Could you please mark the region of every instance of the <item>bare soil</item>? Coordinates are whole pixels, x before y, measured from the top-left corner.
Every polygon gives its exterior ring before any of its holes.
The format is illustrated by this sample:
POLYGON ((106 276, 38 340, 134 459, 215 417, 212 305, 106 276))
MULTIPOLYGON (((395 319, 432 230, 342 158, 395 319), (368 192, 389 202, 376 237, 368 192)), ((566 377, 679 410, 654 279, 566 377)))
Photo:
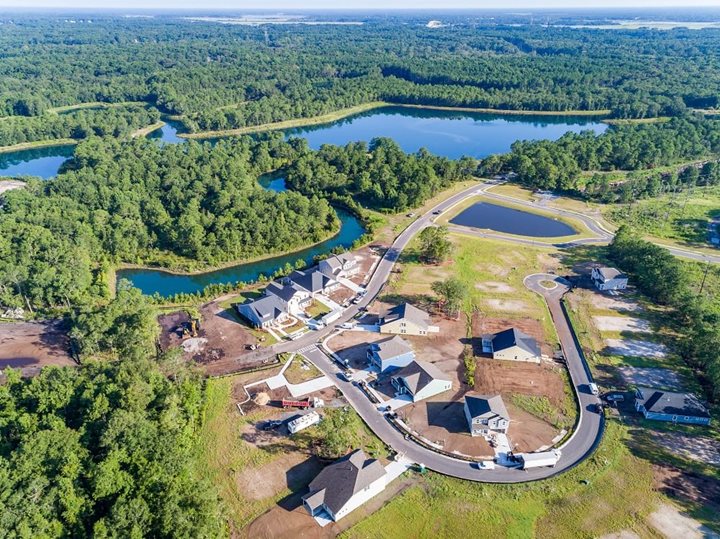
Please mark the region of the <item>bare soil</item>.
POLYGON ((69 340, 67 333, 60 321, 51 321, 49 322, 28 322, 6 323, 0 324, 0 370, 10 367, 20 369, 23 376, 33 376, 39 373, 42 367, 51 365, 58 366, 75 366, 76 364, 70 355, 69 340))
POLYGON ((296 451, 287 453, 259 468, 245 468, 236 474, 236 482, 238 490, 243 493, 244 497, 251 500, 261 500, 276 496, 287 489, 294 489, 304 487, 318 474, 322 467, 317 459, 296 451))
POLYGON ((554 406, 561 407, 565 397, 564 387, 565 381, 559 367, 544 363, 539 364, 533 363, 495 360, 482 358, 477 360, 475 379, 475 392, 489 395, 500 394, 508 397, 505 402, 510 402, 510 395, 515 394, 538 396, 546 396, 554 406))
POLYGON ((699 523, 698 521, 683 513, 671 504, 663 503, 657 510, 648 516, 649 523, 659 531, 663 535, 668 538, 701 539, 715 539, 720 538, 720 534, 715 533, 699 523))
POLYGON ((720 515, 720 482, 713 478, 684 471, 669 465, 653 464, 653 478, 654 488, 670 498, 677 498, 689 501, 695 504, 702 505, 720 515))
POLYGON ((646 320, 632 317, 612 316, 593 316, 593 320, 596 326, 600 331, 623 332, 650 332, 651 330, 650 323, 646 320))
POLYGON ((327 342, 328 347, 340 357, 344 360, 348 360, 351 367, 355 369, 361 369, 367 366, 367 347, 372 343, 388 337, 388 335, 366 331, 345 331, 329 339, 327 342))
POLYGON ((669 432, 656 432, 653 437, 658 444, 672 453, 682 457, 697 461, 720 466, 720 442, 712 438, 697 436, 687 436, 679 433, 669 432))
POLYGON ((493 309, 498 311, 511 312, 526 311, 529 309, 529 305, 523 300, 507 299, 485 299, 485 303, 493 309))
POLYGON ((508 437, 513 445, 514 452, 532 452, 544 446, 551 446, 553 438, 559 434, 558 430, 550 424, 539 418, 523 410, 512 404, 512 402, 505 401, 506 406, 511 419, 510 426, 508 430, 508 437))
POLYGON ((468 456, 494 458, 494 451, 483 437, 471 437, 464 412, 463 391, 452 395, 448 393, 442 394, 423 401, 406 406, 399 410, 399 414, 409 426, 430 441, 443 445, 444 450, 452 452, 456 451, 468 456))
POLYGON ((602 353, 613 355, 636 357, 647 357, 660 359, 666 357, 667 349, 663 344, 653 342, 634 339, 605 339, 606 346, 602 353))
MULTIPOLYGON (((246 346, 258 344, 258 340, 249 329, 236 315, 232 307, 223 308, 217 300, 201 306, 201 322, 196 341, 191 341, 192 346, 186 346, 185 357, 198 363, 208 375, 218 375, 236 371, 244 366, 252 366, 255 361, 246 346)), ((182 336, 182 327, 190 322, 190 318, 184 310, 158 317, 158 321, 161 327, 160 345, 163 350, 180 345, 190 339, 182 336)))
POLYGON ((640 386, 664 388, 679 390, 685 385, 682 376, 675 371, 670 369, 660 368, 650 368, 622 366, 617 369, 629 386, 640 386))

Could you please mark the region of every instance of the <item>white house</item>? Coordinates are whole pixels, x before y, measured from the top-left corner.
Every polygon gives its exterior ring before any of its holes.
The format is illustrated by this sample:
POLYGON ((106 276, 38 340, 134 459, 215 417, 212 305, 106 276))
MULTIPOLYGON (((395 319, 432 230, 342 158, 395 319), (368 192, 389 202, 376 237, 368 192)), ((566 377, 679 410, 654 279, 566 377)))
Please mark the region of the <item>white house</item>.
POLYGON ((402 334, 423 336, 429 333, 435 333, 439 331, 439 327, 430 325, 430 318, 428 313, 408 303, 404 303, 391 308, 380 318, 379 325, 380 333, 393 334, 402 334))
POLYGON ((334 290, 341 284, 316 269, 311 271, 294 271, 288 276, 284 278, 283 283, 286 285, 293 284, 302 289, 310 293, 312 297, 322 294, 326 294, 334 290))
POLYGON ((270 295, 254 300, 249 300, 241 304, 235 304, 236 309, 240 315, 250 322, 251 325, 258 328, 266 328, 281 323, 286 320, 288 316, 285 310, 285 305, 280 299, 275 296, 270 295))
POLYGON ((348 253, 337 255, 333 255, 321 261, 318 266, 319 271, 331 278, 336 280, 350 277, 358 273, 360 269, 354 256, 353 256, 348 253))
POLYGON ((362 449, 358 449, 324 468, 309 485, 309 493, 303 496, 303 505, 312 517, 325 512, 333 521, 337 521, 375 496, 385 489, 387 481, 385 469, 377 459, 368 459, 362 449))
POLYGON ((370 363, 376 366, 383 372, 389 369, 404 367, 411 363, 415 358, 414 352, 409 344, 405 340, 398 336, 394 336, 371 344, 368 348, 367 353, 367 357, 370 363))
POLYGON ((626 288, 628 283, 628 276, 615 268, 607 267, 594 267, 591 273, 591 277, 597 289, 602 291, 609 290, 622 290, 626 288))
POLYGON ((452 383, 448 376, 432 364, 423 361, 415 360, 395 373, 391 379, 391 383, 395 388, 398 394, 410 394, 414 403, 452 389, 452 383))
POLYGON ((509 329, 493 334, 482 335, 482 349, 484 353, 492 354, 493 359, 540 362, 541 358, 541 350, 536 340, 523 332, 515 328, 509 328, 509 329))
POLYGON ((310 292, 294 284, 283 285, 272 281, 265 289, 265 295, 277 297, 287 313, 294 315, 302 314, 312 301, 312 296, 310 292))
POLYGON ((509 426, 510 418, 501 396, 500 395, 490 396, 467 394, 465 397, 464 409, 470 432, 472 436, 482 436, 487 435, 493 432, 506 433, 509 426))

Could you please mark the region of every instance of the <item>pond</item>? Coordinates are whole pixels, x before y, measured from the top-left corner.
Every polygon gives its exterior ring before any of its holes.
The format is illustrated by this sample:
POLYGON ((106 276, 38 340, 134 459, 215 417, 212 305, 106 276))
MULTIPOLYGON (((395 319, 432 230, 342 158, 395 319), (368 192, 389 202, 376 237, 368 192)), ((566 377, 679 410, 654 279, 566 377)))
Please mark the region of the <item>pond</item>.
POLYGON ((596 118, 584 116, 550 116, 504 115, 397 107, 390 106, 369 111, 329 124, 285 130, 286 137, 304 137, 312 148, 317 149, 323 144, 345 145, 350 142, 361 140, 368 141, 376 137, 388 137, 393 139, 407 152, 414 152, 424 147, 434 154, 456 159, 465 156, 481 158, 494 153, 506 153, 516 140, 557 139, 566 133, 590 130, 598 134, 604 132, 609 126, 596 118))
POLYGON ((162 296, 168 296, 178 293, 192 293, 200 291, 210 284, 256 281, 260 274, 269 275, 289 263, 293 265, 300 258, 309 265, 315 256, 326 253, 338 246, 347 248, 364 233, 364 228, 357 218, 347 212, 337 209, 341 222, 341 228, 338 234, 331 238, 314 246, 292 253, 234 266, 201 274, 187 275, 174 274, 154 269, 134 269, 118 270, 117 275, 118 279, 128 279, 145 294, 151 295, 157 292, 162 296))
POLYGON ((265 174, 259 177, 257 182, 266 189, 276 192, 283 192, 287 191, 286 182, 284 172, 280 171, 271 173, 265 174))
POLYGON ((468 207, 449 221, 453 224, 481 229, 488 229, 504 233, 535 237, 559 237, 577 234, 576 230, 568 224, 556 219, 516 209, 485 202, 480 202, 468 207))
POLYGON ((164 119, 164 125, 160 128, 150 133, 146 138, 157 140, 164 143, 180 143, 186 140, 178 136, 178 132, 183 129, 182 123, 172 120, 164 119))
POLYGON ((56 175, 60 167, 67 159, 71 157, 74 151, 74 146, 66 145, 68 146, 54 146, 3 153, 0 154, 0 176, 7 176, 11 177, 24 176, 37 176, 44 179, 48 179, 56 175))

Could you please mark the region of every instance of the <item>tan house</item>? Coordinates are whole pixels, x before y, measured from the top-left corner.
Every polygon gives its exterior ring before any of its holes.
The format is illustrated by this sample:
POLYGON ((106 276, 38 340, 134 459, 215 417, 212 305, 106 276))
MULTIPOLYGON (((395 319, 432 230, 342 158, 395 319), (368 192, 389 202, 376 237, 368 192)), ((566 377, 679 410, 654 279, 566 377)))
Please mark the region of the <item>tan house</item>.
POLYGON ((430 317, 426 312, 408 303, 404 303, 393 307, 386 312, 380 319, 379 324, 380 333, 402 335, 410 335, 423 336, 429 333, 435 333, 439 332, 439 327, 430 325, 430 317))
POLYGON ((509 329, 493 334, 482 335, 482 349, 484 353, 492 354, 493 359, 537 362, 541 362, 541 350, 536 340, 530 336, 515 328, 509 328, 509 329))

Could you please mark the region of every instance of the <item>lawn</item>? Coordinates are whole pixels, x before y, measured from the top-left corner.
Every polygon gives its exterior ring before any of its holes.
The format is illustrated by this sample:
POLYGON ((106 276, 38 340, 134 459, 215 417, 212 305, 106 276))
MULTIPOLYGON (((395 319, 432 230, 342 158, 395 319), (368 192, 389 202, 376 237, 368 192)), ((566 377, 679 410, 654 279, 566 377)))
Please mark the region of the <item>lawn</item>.
POLYGON ((432 283, 453 276, 467 284, 469 292, 463 311, 469 314, 479 310, 484 316, 508 319, 533 317, 541 322, 548 342, 557 342, 556 334, 545 303, 541 296, 530 291, 524 286, 523 281, 526 276, 538 272, 557 269, 560 265, 554 254, 555 249, 513 245, 497 240, 484 239, 452 233, 450 237, 454 244, 454 252, 449 262, 439 265, 428 265, 418 262, 417 240, 403 253, 401 260, 402 272, 394 274, 387 292, 411 298, 434 298, 432 283))
POLYGON ((697 188, 677 194, 637 201, 629 205, 615 205, 608 210, 608 216, 618 224, 628 224, 642 233, 653 237, 703 246, 708 246, 708 224, 711 218, 720 218, 720 189, 716 188, 710 189, 697 188))
POLYGON ((324 315, 330 312, 330 308, 329 308, 324 304, 317 300, 313 299, 312 304, 307 308, 305 310, 306 315, 314 319, 320 319, 324 315))
POLYGON ((597 537, 629 528, 643 536, 651 535, 642 518, 652 511, 659 497, 652 489, 652 471, 648 464, 632 456, 623 442, 626 431, 624 427, 614 423, 609 425, 603 444, 592 457, 574 469, 550 480, 519 485, 501 485, 477 484, 430 473, 379 511, 344 534, 348 538, 383 538, 488 537, 541 537, 556 538, 597 537))
POLYGON ((293 359, 291 365, 284 371, 285 378, 292 384, 299 384, 322 376, 322 372, 310 362, 305 360, 301 356, 297 355, 293 359))

